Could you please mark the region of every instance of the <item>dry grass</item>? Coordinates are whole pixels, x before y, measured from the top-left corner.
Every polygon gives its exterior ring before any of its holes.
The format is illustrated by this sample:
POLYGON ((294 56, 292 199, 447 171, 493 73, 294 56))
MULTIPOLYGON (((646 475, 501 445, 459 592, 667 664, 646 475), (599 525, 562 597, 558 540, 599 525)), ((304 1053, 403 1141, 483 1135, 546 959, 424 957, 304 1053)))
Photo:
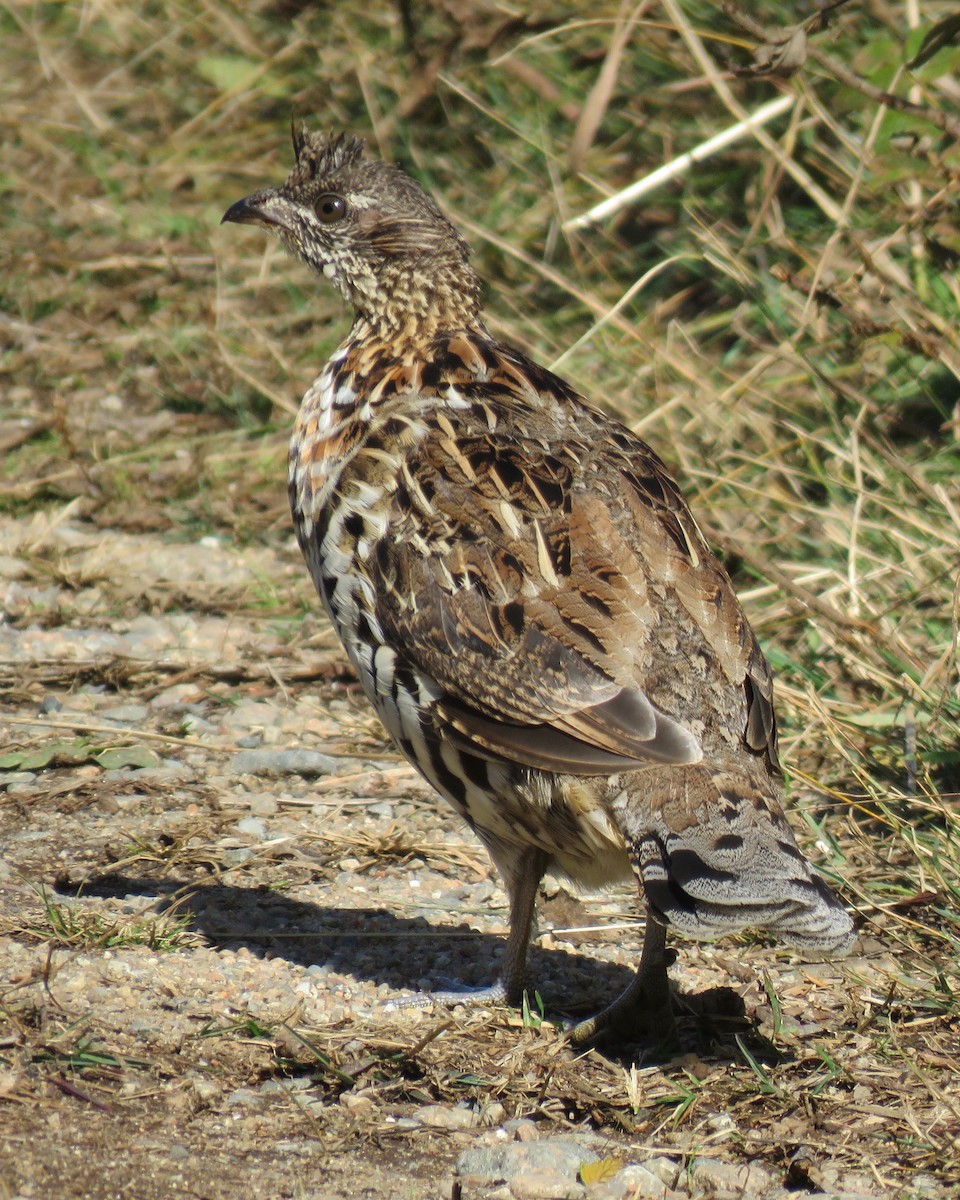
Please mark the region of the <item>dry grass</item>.
MULTIPOLYGON (((468 233, 490 290, 491 324, 630 421, 674 465, 709 536, 721 551, 778 674, 784 752, 796 807, 830 874, 912 979, 886 996, 849 992, 836 1037, 865 1039, 890 1067, 890 1095, 909 1094, 914 1131, 891 1143, 889 1166, 954 1171, 960 928, 960 693, 958 675, 960 409, 956 211, 960 153, 949 122, 960 88, 960 52, 950 42, 912 71, 903 65, 952 5, 926 0, 838 8, 828 29, 810 28, 807 57, 789 79, 749 71, 761 31, 710 4, 641 5, 628 28, 612 3, 589 19, 539 8, 523 19, 448 2, 415 12, 406 35, 400 7, 207 3, 160 0, 150 6, 4 4, 0 9, 6 233, 1 250, 0 507, 16 516, 65 512, 108 527, 281 540, 288 535, 282 464, 292 403, 346 327, 338 299, 258 238, 216 228, 231 201, 287 172, 290 110, 368 135, 377 151, 406 162, 468 233), (759 137, 743 139, 602 225, 564 235, 563 223, 784 92, 797 103, 759 137)), ((790 1078, 746 1060, 732 1076, 663 1082, 685 1101, 681 1118, 654 1126, 665 1137, 703 1107, 754 1104, 758 1129, 787 1120, 795 1084, 815 1098, 829 1066, 828 1038, 815 1061, 794 1056, 790 1078)), ((470 1087, 545 1109, 543 1078, 520 1085, 525 1059, 499 1031, 487 1051, 511 1064, 470 1087)), ((586 1115, 629 1112, 629 1078, 604 1067, 575 1102, 586 1115)), ((568 1103, 559 1057, 550 1085, 568 1103)), ((675 1113, 660 1092, 642 1100, 675 1113)), ((841 1071, 828 1086, 856 1090, 841 1071)), ((791 6, 768 6, 771 26, 791 6)))

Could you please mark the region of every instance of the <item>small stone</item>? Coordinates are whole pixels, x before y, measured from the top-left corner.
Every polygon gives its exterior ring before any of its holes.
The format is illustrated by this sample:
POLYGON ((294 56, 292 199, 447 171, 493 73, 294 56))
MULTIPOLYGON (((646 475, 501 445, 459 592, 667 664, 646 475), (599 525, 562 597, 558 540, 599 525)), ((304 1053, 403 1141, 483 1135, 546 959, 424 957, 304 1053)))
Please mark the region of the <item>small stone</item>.
POLYGON ((224 850, 222 855, 223 861, 227 866, 236 866, 248 861, 253 857, 253 851, 248 847, 238 847, 224 850))
POLYGON ((239 820, 236 826, 237 832, 263 841, 267 835, 267 829, 264 823, 258 819, 252 816, 239 820))
POLYGON ((472 1128, 477 1124, 476 1113, 470 1109, 440 1105, 432 1105, 421 1108, 417 1114, 417 1118, 420 1124, 429 1128, 445 1129, 450 1130, 472 1128))
POLYGON ((176 1160, 182 1160, 188 1158, 190 1154, 189 1148, 181 1144, 175 1144, 169 1147, 169 1156, 176 1160))
POLYGON ((457 1172, 462 1175, 475 1176, 490 1180, 511 1180, 521 1175, 537 1171, 551 1171, 565 1176, 572 1181, 576 1181, 582 1163, 594 1161, 599 1157, 593 1150, 570 1138, 554 1137, 526 1143, 518 1142, 504 1145, 471 1147, 460 1156, 457 1163, 457 1172))
POLYGON ((222 1090, 215 1082, 202 1078, 195 1078, 190 1081, 191 1090, 198 1101, 205 1106, 211 1105, 220 1098, 222 1090))
POLYGON ((641 1166, 665 1184, 667 1188, 673 1188, 676 1184, 680 1170, 678 1162, 665 1156, 657 1156, 645 1161, 641 1166))
POLYGON ((22 560, 13 556, 7 555, 0 555, 0 578, 13 580, 26 578, 29 573, 26 563, 22 560))
POLYGON ((39 707, 40 716, 58 712, 63 709, 63 703, 56 695, 50 694, 44 698, 39 707))
POLYGON ((273 1095, 286 1094, 291 1091, 291 1081, 288 1079, 268 1079, 259 1085, 257 1090, 264 1095, 273 1095))
POLYGON ((182 717, 180 723, 181 729, 186 736, 200 737, 215 734, 219 732, 218 726, 195 713, 187 712, 182 717))
POLYGON ((319 752, 307 750, 261 750, 243 750, 234 755, 230 768, 234 774, 276 775, 295 774, 307 777, 330 774, 336 772, 340 766, 338 760, 319 752))
POLYGON ((257 793, 249 795, 248 800, 252 815, 257 816, 267 816, 276 814, 279 809, 279 805, 276 799, 272 795, 265 793, 257 793))
POLYGON ((183 706, 201 701, 204 693, 194 684, 185 683, 173 685, 153 697, 149 704, 152 709, 160 710, 183 706))
POLYGON ((488 1128, 499 1126, 504 1120, 506 1113, 505 1107, 499 1102, 492 1102, 483 1106, 479 1116, 479 1123, 483 1126, 488 1128))
POLYGON ((128 703, 101 710, 97 715, 102 719, 125 724, 134 724, 144 722, 148 715, 148 709, 144 705, 128 703))
POLYGON ((509 1186, 510 1194, 518 1200, 579 1200, 587 1194, 584 1187, 561 1172, 543 1169, 528 1172, 511 1180, 509 1186))
POLYGON ((7 793, 12 795, 17 794, 31 794, 36 791, 36 782, 13 782, 7 784, 6 789, 7 793))
POLYGON ((224 715, 224 725, 231 730, 241 730, 261 734, 267 728, 275 725, 278 719, 278 711, 275 705, 260 701, 246 700, 238 703, 224 715))
POLYGON ((23 790, 23 785, 29 785, 31 788, 36 783, 37 777, 36 773, 28 771, 10 771, 8 772, 0 772, 0 788, 23 790))
POLYGON ((346 1092, 339 1097, 339 1104, 352 1115, 360 1119, 365 1119, 371 1116, 375 1110, 375 1103, 367 1096, 346 1092))
POLYGON ((761 1194, 774 1186, 774 1179, 768 1171, 759 1165, 750 1163, 733 1163, 711 1158, 695 1158, 690 1167, 690 1176, 698 1185, 711 1187, 715 1190, 731 1191, 739 1195, 748 1195, 761 1194))
POLYGON ((861 1174, 853 1173, 845 1173, 840 1181, 841 1189, 846 1192, 856 1194, 867 1194, 871 1189, 871 1180, 867 1177, 861 1174))
POLYGON ((659 1200, 666 1196, 668 1189, 667 1184, 645 1164, 629 1164, 620 1171, 612 1182, 623 1185, 627 1195, 638 1200, 659 1200))
POLYGON ((618 1176, 613 1179, 585 1186, 585 1194, 586 1200, 633 1200, 634 1196, 639 1200, 644 1200, 643 1193, 639 1192, 631 1193, 624 1182, 618 1176))

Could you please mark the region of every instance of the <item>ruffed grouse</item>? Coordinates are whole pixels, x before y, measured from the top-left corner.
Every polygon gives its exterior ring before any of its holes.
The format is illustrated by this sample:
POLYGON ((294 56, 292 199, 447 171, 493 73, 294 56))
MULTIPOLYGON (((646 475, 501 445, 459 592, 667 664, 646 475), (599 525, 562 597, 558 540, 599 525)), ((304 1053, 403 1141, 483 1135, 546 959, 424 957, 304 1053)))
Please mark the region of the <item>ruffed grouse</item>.
POLYGON ((494 338, 482 322, 478 279, 468 262, 468 245, 417 183, 396 167, 366 157, 361 139, 317 134, 294 129, 295 168, 284 183, 237 201, 222 220, 260 225, 337 287, 356 312, 349 334, 304 396, 290 447, 289 492, 297 535, 316 587, 377 714, 403 753, 476 832, 503 878, 510 902, 510 930, 498 984, 480 994, 516 1002, 521 994, 538 885, 547 870, 591 888, 634 875, 647 904, 647 933, 636 978, 619 1000, 574 1031, 582 1040, 610 1027, 625 1034, 669 1019, 665 926, 705 939, 753 926, 814 951, 844 951, 852 941, 851 919, 802 854, 782 813, 771 673, 724 570, 712 555, 667 468, 644 442, 519 350, 494 338))

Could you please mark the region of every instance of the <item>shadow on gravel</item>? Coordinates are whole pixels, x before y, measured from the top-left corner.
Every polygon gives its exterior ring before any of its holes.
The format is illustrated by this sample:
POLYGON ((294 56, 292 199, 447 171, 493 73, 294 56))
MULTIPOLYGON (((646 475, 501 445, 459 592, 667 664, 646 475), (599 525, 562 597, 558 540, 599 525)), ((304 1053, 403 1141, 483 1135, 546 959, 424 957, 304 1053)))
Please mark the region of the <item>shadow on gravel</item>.
MULTIPOLYGON (((261 957, 281 957, 302 968, 317 966, 397 989, 422 989, 436 961, 448 971, 457 969, 451 958, 462 959, 465 987, 490 981, 470 978, 474 966, 481 971, 498 956, 504 940, 500 934, 487 934, 465 927, 441 927, 421 917, 400 917, 383 908, 336 907, 303 902, 261 886, 242 887, 122 874, 108 874, 85 880, 60 879, 55 888, 62 895, 119 899, 129 896, 157 897, 159 912, 174 910, 187 922, 186 928, 203 936, 214 948, 236 950, 242 946, 261 957)), ((531 947, 532 975, 539 968, 551 978, 566 973, 588 972, 596 989, 613 995, 627 985, 632 973, 625 968, 566 951, 544 950, 531 947)), ((429 979, 429 987, 450 987, 450 978, 429 979)))
MULTIPOLYGON (((398 990, 468 989, 491 982, 504 937, 462 928, 439 927, 420 917, 399 917, 382 908, 343 908, 302 902, 259 886, 246 887, 109 873, 83 881, 61 879, 55 889, 62 895, 119 899, 130 896, 156 897, 159 911, 176 912, 187 929, 202 936, 213 948, 236 951, 242 947, 261 957, 280 958, 302 968, 316 968, 398 990)), ((533 945, 530 955, 531 979, 549 981, 550 1016, 581 1017, 598 1010, 626 987, 634 975, 630 969, 567 950, 546 950, 533 945)), ((720 987, 681 996, 681 1021, 700 1051, 722 1058, 739 1059, 734 1034, 756 1060, 768 1063, 782 1061, 782 1053, 760 1035, 746 1015, 742 997, 730 988, 720 987)))

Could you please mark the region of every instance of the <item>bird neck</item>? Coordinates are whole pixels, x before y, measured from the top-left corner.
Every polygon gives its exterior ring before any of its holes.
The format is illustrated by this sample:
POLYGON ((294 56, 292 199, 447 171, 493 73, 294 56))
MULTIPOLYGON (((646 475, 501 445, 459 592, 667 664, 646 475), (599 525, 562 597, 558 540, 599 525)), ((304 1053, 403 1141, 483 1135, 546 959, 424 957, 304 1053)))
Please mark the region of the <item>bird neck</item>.
POLYGON ((483 328, 480 316, 480 281, 468 263, 459 258, 439 259, 432 257, 426 262, 415 256, 405 256, 385 264, 376 279, 353 277, 346 286, 345 293, 356 314, 351 336, 362 335, 377 337, 385 341, 423 343, 446 331, 483 328))

